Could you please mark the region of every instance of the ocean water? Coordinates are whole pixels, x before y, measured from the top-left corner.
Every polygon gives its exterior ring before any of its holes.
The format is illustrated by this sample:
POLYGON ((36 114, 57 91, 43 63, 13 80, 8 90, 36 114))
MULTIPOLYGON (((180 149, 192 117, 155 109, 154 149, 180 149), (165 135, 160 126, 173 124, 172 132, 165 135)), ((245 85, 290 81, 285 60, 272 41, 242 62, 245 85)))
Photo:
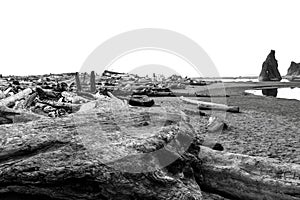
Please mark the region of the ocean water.
MULTIPOLYGON (((277 96, 276 96, 277 98, 292 99, 300 100, 300 88, 278 88, 277 91, 277 96)), ((245 92, 260 96, 264 96, 266 95, 263 95, 262 90, 246 90, 245 92)))

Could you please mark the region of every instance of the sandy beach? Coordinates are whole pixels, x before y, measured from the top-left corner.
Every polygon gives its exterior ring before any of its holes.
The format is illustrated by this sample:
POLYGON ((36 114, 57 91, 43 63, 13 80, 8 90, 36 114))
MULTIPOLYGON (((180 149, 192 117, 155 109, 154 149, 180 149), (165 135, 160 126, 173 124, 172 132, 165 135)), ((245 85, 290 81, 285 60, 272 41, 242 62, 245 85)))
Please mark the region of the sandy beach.
MULTIPOLYGON (((234 83, 233 82, 221 84, 214 84, 206 86, 197 86, 189 87, 185 90, 173 90, 179 95, 186 93, 188 97, 196 92, 203 93, 219 93, 214 90, 223 90, 223 84, 227 95, 230 95, 224 100, 230 105, 239 106, 241 113, 226 113, 225 121, 229 128, 221 132, 213 133, 208 132, 206 126, 209 116, 202 117, 198 115, 189 115, 191 118, 191 123, 195 129, 204 137, 210 140, 214 140, 224 145, 225 151, 244 154, 254 156, 258 156, 274 158, 284 162, 300 164, 300 120, 300 101, 296 100, 282 99, 272 97, 256 96, 251 94, 247 94, 243 91, 257 87, 298 87, 300 83, 274 83, 270 82, 264 83, 254 83, 246 82, 234 83)), ((179 107, 183 110, 196 110, 196 106, 183 103, 178 97, 161 97, 154 100, 163 107, 179 107)), ((210 101, 210 98, 190 97, 194 99, 204 101, 210 101)), ((202 111, 208 114, 210 114, 210 111, 202 111)))

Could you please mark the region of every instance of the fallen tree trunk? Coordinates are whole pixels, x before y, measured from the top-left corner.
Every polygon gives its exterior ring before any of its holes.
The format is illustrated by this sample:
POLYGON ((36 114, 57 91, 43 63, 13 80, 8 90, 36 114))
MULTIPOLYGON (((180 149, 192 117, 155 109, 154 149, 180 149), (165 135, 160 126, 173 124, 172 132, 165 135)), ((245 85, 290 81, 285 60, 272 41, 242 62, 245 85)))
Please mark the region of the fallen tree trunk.
POLYGON ((237 113, 239 112, 239 107, 235 106, 228 106, 223 104, 219 104, 210 102, 199 101, 183 97, 182 95, 180 98, 180 99, 185 102, 188 103, 198 105, 199 110, 200 109, 207 110, 218 110, 237 113))
POLYGON ((28 88, 16 94, 11 96, 4 99, 1 99, 0 101, 0 105, 8 106, 8 107, 12 105, 17 101, 26 97, 33 92, 32 91, 30 88, 28 88))
POLYGON ((245 155, 221 152, 212 150, 206 147, 202 147, 199 156, 203 163, 201 170, 202 170, 202 176, 197 177, 201 188, 210 191, 223 195, 232 199, 237 199, 242 200, 246 199, 253 200, 263 200, 267 199, 282 200, 300 200, 300 165, 292 164, 282 163, 274 159, 258 157, 253 157, 245 155))
POLYGON ((156 155, 150 153, 161 147, 173 137, 176 145, 182 138, 176 138, 177 134, 183 136, 193 132, 188 125, 180 125, 181 121, 176 121, 172 124, 162 127, 157 126, 165 123, 164 114, 158 113, 148 113, 143 110, 137 113, 137 110, 123 112, 117 108, 117 112, 102 112, 102 108, 94 109, 89 113, 78 115, 72 115, 66 118, 40 120, 26 124, 5 125, 0 127, 0 196, 13 193, 21 198, 27 194, 33 195, 32 200, 42 195, 46 198, 71 200, 94 199, 105 199, 124 200, 128 199, 165 200, 169 199, 180 200, 202 200, 201 192, 191 173, 182 176, 183 171, 192 171, 191 164, 197 162, 197 155, 199 149, 194 149, 182 154, 172 146, 156 155), (164 157, 168 159, 172 157, 180 159, 164 168, 164 157), (149 125, 145 126, 142 121, 149 121, 149 125))

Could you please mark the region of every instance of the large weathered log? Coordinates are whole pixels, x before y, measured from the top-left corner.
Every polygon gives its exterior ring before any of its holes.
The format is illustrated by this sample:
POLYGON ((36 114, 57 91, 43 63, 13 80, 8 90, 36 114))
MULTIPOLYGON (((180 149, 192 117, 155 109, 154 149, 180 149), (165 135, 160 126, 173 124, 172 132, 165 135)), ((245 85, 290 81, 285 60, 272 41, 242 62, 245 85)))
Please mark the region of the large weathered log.
POLYGON ((223 111, 232 112, 238 113, 239 111, 239 107, 235 106, 229 106, 221 104, 220 104, 209 102, 200 101, 186 98, 184 97, 180 97, 181 100, 188 103, 198 105, 199 110, 200 109, 209 110, 219 110, 223 111))
POLYGON ((199 156, 203 163, 201 168, 202 172, 201 176, 196 177, 202 189, 215 192, 231 198, 232 199, 267 200, 271 199, 278 200, 300 200, 300 165, 283 163, 273 159, 258 157, 253 157, 245 155, 221 152, 212 150, 206 147, 202 147, 199 156))
POLYGON ((1 99, 0 101, 0 105, 6 106, 10 106, 14 104, 17 101, 26 97, 33 92, 32 91, 30 88, 28 88, 16 94, 11 96, 4 99, 1 99))
MULTIPOLYGON (((186 152, 181 153, 180 148, 176 146, 185 141, 189 134, 194 133, 190 126, 180 120, 180 115, 176 118, 172 117, 173 123, 164 126, 165 118, 165 113, 151 110, 122 110, 118 109, 112 112, 113 108, 107 109, 108 105, 100 108, 94 108, 92 112, 87 112, 60 119, 48 119, 40 120, 26 124, 5 125, 0 127, 0 195, 9 193, 20 194, 30 194, 34 196, 42 195, 55 199, 104 199, 125 199, 151 199, 198 200, 202 199, 200 189, 194 179, 192 166, 198 165, 197 155, 199 150, 196 140, 192 142, 193 146, 186 152), (169 142, 168 147, 160 151, 155 152, 169 142), (171 158, 177 161, 167 166, 171 158)), ((103 105, 105 101, 98 104, 103 105)))

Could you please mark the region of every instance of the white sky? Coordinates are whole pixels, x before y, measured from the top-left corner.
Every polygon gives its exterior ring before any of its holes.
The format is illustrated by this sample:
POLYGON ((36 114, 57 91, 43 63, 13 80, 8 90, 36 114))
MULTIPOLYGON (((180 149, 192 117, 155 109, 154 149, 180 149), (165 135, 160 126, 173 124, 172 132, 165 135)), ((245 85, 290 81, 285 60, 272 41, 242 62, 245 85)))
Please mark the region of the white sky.
MULTIPOLYGON (((149 1, 139 0, 120 0, 98 1, 54 0, 48 1, 34 0, 21 1, 11 0, 0 2, 0 74, 14 74, 18 75, 69 72, 79 71, 84 61, 93 50, 103 42, 112 37, 123 32, 141 28, 160 28, 172 30, 180 33, 197 42, 208 54, 216 65, 221 76, 258 75, 260 71, 262 63, 271 49, 275 49, 280 71, 282 75, 286 73, 291 61, 300 62, 300 39, 299 16, 300 0, 253 0, 249 1, 233 0, 211 0, 207 1, 193 0, 184 1, 172 0, 153 0, 149 1)), ((156 60, 154 64, 165 64, 165 61, 156 60)), ((140 63, 145 65, 150 63, 140 63)))

